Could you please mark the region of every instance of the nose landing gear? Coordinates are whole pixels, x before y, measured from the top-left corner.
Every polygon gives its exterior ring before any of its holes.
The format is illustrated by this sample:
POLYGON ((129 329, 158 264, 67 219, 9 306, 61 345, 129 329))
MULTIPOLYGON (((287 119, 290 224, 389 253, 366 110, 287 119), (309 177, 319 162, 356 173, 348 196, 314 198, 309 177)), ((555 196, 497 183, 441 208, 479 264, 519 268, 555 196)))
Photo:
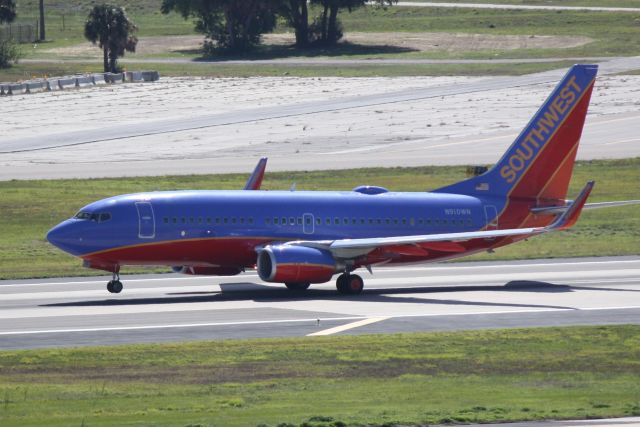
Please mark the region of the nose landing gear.
POLYGON ((111 293, 116 293, 116 294, 121 292, 123 288, 123 285, 119 277, 119 273, 114 272, 112 280, 108 282, 107 286, 107 290, 111 293))

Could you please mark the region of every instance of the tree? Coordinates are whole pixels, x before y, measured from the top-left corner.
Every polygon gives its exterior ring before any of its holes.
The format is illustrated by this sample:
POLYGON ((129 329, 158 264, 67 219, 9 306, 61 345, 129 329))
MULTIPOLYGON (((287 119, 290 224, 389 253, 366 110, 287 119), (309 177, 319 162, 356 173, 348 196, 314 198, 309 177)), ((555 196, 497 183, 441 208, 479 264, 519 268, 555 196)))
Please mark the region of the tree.
POLYGON ((287 20, 288 24, 294 28, 296 40, 295 46, 302 48, 307 47, 311 41, 310 38, 308 18, 308 13, 307 0, 283 0, 280 12, 283 17, 287 20))
POLYGON ((9 23, 15 20, 16 15, 15 8, 16 10, 16 5, 14 0, 0 0, 0 24, 5 23, 9 23))
POLYGON ((316 4, 322 7, 322 14, 314 21, 313 30, 315 34, 315 38, 323 45, 328 45, 335 44, 342 36, 341 27, 338 18, 338 13, 340 9, 346 9, 350 12, 355 9, 363 6, 368 3, 380 6, 392 5, 393 3, 397 3, 397 0, 376 0, 372 1, 364 0, 311 0, 311 3, 316 4))
POLYGON ((45 21, 44 4, 44 0, 40 0, 39 3, 39 8, 40 20, 39 24, 40 28, 40 41, 45 41, 46 37, 45 36, 45 21))
POLYGON ((215 44, 211 42, 205 44, 206 50, 219 49, 234 52, 243 52, 249 50, 259 43, 262 34, 271 30, 276 26, 275 14, 279 1, 275 0, 163 0, 161 10, 165 14, 175 11, 179 13, 186 19, 191 17, 196 19, 196 30, 202 33, 215 44))
POLYGON ((86 38, 94 44, 98 44, 103 50, 103 63, 105 72, 118 72, 117 61, 118 57, 124 56, 125 51, 134 52, 137 44, 138 38, 132 34, 138 29, 127 17, 123 8, 105 4, 95 5, 89 14, 85 26, 84 34, 86 38))

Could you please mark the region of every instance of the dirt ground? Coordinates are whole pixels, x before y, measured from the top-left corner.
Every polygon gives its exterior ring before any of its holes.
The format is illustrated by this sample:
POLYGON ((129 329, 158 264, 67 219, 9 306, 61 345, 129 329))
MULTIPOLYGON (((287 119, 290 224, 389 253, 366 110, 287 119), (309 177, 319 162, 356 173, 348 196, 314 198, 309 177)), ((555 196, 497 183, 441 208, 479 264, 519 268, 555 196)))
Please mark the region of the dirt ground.
MULTIPOLYGON (((547 48, 570 48, 590 43, 592 39, 580 36, 505 35, 446 33, 362 33, 354 32, 346 34, 343 40, 350 43, 362 45, 391 46, 425 52, 443 51, 450 52, 466 52, 490 50, 505 50, 547 48)), ((191 52, 200 48, 203 41, 203 36, 179 36, 141 37, 136 50, 136 54, 126 54, 131 57, 169 53, 191 52)), ((87 42, 74 46, 44 50, 43 53, 51 53, 62 56, 100 57, 101 53, 99 48, 87 42)), ((294 36, 291 32, 281 34, 268 34, 264 36, 264 43, 269 45, 282 45, 293 44, 294 36)))

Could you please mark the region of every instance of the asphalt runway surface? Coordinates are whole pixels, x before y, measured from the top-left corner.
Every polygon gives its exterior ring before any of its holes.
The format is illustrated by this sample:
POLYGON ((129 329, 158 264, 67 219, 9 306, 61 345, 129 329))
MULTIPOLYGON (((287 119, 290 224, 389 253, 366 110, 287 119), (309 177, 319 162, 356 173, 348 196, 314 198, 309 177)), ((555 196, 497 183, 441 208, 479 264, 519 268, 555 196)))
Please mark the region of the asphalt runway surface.
POLYGON ((291 292, 282 285, 262 283, 253 272, 230 278, 169 275, 123 276, 124 291, 117 295, 106 292, 107 277, 9 281, 0 281, 0 349, 55 347, 271 337, 299 337, 313 335, 391 333, 421 331, 446 331, 491 328, 608 324, 640 324, 640 257, 622 257, 423 265, 374 269, 373 277, 364 271, 365 291, 359 296, 338 295, 334 283, 315 285, 306 292, 291 292))

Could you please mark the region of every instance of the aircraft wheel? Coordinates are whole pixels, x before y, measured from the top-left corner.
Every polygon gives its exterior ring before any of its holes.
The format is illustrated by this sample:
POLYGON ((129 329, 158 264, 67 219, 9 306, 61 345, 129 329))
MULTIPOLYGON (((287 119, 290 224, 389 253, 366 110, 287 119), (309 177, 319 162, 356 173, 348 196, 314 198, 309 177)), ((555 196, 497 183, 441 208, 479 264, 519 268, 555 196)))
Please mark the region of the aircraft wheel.
POLYGON ((347 280, 347 274, 341 274, 337 279, 336 283, 336 287, 339 293, 343 294, 347 294, 348 293, 347 284, 346 286, 347 280))
POLYGON ((107 283, 107 290, 111 293, 119 293, 121 292, 123 288, 123 284, 118 280, 113 280, 107 283))
POLYGON ((362 292, 364 285, 363 279, 360 276, 356 275, 349 275, 349 277, 347 283, 348 293, 351 294, 359 294, 362 292))
POLYGON ((342 294, 348 294, 352 295, 359 294, 362 292, 364 285, 363 279, 359 276, 345 273, 340 275, 337 280, 336 285, 338 292, 342 294))
POLYGON ((310 283, 285 283, 285 285, 289 290, 296 291, 302 291, 308 289, 310 285, 310 283))

